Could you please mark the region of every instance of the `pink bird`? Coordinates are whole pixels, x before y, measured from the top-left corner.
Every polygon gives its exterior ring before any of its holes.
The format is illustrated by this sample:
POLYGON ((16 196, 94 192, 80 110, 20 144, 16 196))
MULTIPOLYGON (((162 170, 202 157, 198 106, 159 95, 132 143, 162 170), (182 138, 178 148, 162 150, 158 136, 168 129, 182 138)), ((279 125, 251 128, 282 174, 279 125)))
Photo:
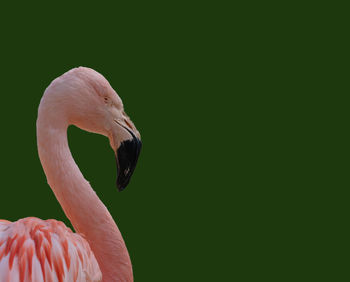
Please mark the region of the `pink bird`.
POLYGON ((56 197, 77 233, 74 233, 61 222, 54 220, 43 220, 31 217, 12 222, 0 219, 0 282, 58 282, 133 281, 132 265, 127 249, 119 229, 105 206, 100 200, 80 171, 70 152, 67 139, 67 129, 69 125, 74 125, 84 130, 108 136, 112 148, 116 154, 118 171, 117 182, 118 189, 122 190, 126 187, 135 168, 141 147, 140 135, 133 123, 124 111, 121 99, 102 75, 89 68, 80 67, 71 70, 54 80, 45 91, 39 106, 37 122, 37 140, 39 156, 49 184, 56 197))

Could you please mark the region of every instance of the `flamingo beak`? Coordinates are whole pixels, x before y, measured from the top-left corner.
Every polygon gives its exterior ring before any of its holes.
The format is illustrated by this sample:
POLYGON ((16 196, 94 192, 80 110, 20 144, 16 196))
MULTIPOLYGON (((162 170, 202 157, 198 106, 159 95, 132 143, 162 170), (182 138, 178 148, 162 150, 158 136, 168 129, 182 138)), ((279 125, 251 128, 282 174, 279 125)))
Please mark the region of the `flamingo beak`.
POLYGON ((116 184, 119 191, 124 190, 128 184, 133 173, 135 169, 140 152, 142 145, 141 140, 136 137, 131 130, 130 130, 125 127, 123 128, 127 129, 132 136, 132 138, 121 142, 119 147, 116 151, 117 175, 117 179, 116 184))

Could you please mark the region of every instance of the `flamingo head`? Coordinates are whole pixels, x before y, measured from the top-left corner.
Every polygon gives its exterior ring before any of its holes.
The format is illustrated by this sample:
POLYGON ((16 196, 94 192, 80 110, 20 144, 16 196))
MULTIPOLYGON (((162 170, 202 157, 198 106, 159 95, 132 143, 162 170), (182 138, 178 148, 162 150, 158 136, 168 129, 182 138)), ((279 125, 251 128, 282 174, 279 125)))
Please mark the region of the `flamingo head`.
POLYGON ((66 73, 52 83, 50 91, 62 93, 72 93, 68 95, 54 95, 59 99, 65 103, 64 107, 69 124, 73 124, 84 130, 104 135, 109 138, 110 144, 116 155, 117 171, 117 179, 116 184, 119 191, 123 191, 128 184, 135 169, 141 148, 141 139, 140 134, 131 120, 125 112, 122 101, 118 95, 103 76, 90 68, 80 67, 66 73))

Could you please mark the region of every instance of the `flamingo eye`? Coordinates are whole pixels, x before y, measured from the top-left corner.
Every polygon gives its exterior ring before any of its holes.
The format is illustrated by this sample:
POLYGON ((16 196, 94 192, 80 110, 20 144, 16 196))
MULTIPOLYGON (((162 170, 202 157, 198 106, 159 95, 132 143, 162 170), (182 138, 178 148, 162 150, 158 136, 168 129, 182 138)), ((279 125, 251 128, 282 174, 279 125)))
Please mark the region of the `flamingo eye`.
POLYGON ((108 97, 104 97, 104 102, 107 104, 109 100, 108 97))

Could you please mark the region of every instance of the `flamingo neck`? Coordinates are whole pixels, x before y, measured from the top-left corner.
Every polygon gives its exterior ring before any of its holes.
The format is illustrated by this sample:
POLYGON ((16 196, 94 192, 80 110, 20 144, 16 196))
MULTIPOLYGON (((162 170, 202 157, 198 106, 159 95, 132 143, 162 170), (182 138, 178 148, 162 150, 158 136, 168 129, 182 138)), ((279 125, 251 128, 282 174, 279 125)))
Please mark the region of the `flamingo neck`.
POLYGON ((88 182, 83 176, 73 158, 69 149, 67 138, 67 130, 69 123, 65 117, 65 113, 59 113, 45 103, 45 95, 39 107, 37 126, 37 139, 39 155, 48 182, 55 195, 66 215, 71 222, 77 232, 81 234, 88 242, 97 260, 103 276, 103 281, 133 281, 132 267, 128 252, 121 234, 112 217, 105 206, 98 197, 88 182))

